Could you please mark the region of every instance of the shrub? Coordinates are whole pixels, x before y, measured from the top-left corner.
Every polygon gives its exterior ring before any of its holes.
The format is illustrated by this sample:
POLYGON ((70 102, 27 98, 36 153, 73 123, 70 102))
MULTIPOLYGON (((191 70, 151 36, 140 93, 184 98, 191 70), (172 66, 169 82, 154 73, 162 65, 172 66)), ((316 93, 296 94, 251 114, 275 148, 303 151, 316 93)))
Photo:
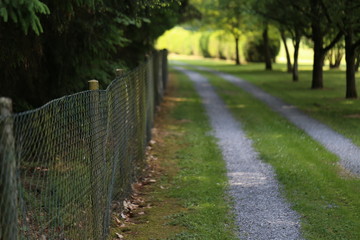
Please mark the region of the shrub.
MULTIPOLYGON (((248 38, 246 43, 244 46, 243 50, 245 57, 246 61, 251 62, 263 62, 265 61, 264 52, 264 48, 263 39, 261 34, 256 34, 248 38)), ((280 50, 280 40, 277 36, 271 35, 269 33, 269 41, 270 55, 275 63, 275 59, 278 54, 280 50)))

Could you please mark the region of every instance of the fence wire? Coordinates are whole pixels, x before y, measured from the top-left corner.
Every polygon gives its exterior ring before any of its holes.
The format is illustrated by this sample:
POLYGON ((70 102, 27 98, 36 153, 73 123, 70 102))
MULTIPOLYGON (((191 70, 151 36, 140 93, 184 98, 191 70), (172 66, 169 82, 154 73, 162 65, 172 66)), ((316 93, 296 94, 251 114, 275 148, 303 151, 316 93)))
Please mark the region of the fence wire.
POLYGON ((145 149, 151 135, 156 104, 159 104, 162 98, 167 79, 167 51, 156 52, 148 61, 132 71, 117 77, 105 90, 87 91, 57 99, 35 110, 16 114, 11 114, 5 111, 0 117, 0 240, 25 239, 104 239, 108 237, 112 205, 114 201, 121 202, 131 194, 131 185, 140 175, 145 163, 145 149))

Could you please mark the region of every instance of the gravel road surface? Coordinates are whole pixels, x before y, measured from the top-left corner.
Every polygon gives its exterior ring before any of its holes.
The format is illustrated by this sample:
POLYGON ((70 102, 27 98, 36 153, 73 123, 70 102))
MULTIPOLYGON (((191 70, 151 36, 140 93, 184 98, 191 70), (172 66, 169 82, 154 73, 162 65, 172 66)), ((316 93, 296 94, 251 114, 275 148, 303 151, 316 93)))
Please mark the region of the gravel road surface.
POLYGON ((236 220, 239 227, 238 234, 241 239, 266 240, 286 240, 301 239, 300 231, 299 216, 283 198, 281 192, 281 187, 277 181, 273 170, 271 166, 260 159, 258 153, 253 149, 251 140, 246 137, 241 127, 240 123, 235 120, 228 110, 223 102, 216 93, 205 77, 196 72, 185 69, 181 67, 174 67, 178 70, 184 73, 194 82, 196 89, 201 97, 212 126, 214 135, 217 139, 225 161, 226 161, 230 188, 229 192, 234 201, 234 211, 236 215, 236 220))
POLYGON ((340 164, 346 169, 354 174, 360 175, 360 148, 354 144, 351 140, 336 132, 324 124, 308 116, 294 106, 290 105, 275 97, 270 95, 254 85, 242 79, 229 74, 216 71, 208 68, 198 67, 199 70, 203 70, 211 72, 228 81, 233 83, 262 101, 274 110, 278 112, 297 126, 306 132, 307 134, 320 143, 327 149, 338 156, 340 160, 340 164))

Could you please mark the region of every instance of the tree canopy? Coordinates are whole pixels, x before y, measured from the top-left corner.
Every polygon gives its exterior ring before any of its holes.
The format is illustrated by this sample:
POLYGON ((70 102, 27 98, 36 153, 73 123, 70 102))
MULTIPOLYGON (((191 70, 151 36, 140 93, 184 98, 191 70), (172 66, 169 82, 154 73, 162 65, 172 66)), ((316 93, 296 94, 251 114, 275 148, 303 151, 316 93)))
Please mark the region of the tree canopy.
POLYGON ((13 98, 16 110, 22 110, 40 105, 54 98, 85 89, 87 80, 96 78, 103 84, 114 78, 114 68, 126 68, 133 67, 145 59, 145 55, 152 50, 155 39, 165 31, 181 21, 192 16, 191 7, 187 0, 125 0, 121 1, 109 0, 5 0, 0 2, 0 72, 1 85, 0 95, 13 98))

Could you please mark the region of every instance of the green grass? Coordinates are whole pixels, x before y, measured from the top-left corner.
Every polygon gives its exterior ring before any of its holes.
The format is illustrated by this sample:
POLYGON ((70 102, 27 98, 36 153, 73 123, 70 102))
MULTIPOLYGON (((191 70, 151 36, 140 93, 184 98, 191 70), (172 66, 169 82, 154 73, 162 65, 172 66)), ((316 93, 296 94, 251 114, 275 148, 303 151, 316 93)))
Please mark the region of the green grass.
POLYGON ((181 170, 174 180, 173 184, 180 187, 174 189, 170 192, 170 196, 182 200, 184 206, 192 211, 185 214, 173 215, 174 219, 170 222, 184 226, 189 230, 187 235, 180 235, 175 239, 232 239, 232 235, 227 230, 226 225, 231 224, 230 218, 227 217, 229 209, 224 193, 227 183, 225 164, 222 160, 221 154, 217 146, 213 137, 209 136, 208 132, 210 131, 208 120, 204 115, 203 107, 190 82, 183 77, 181 79, 182 83, 179 89, 182 98, 193 99, 193 101, 185 101, 177 107, 173 113, 173 117, 177 120, 188 120, 182 126, 181 131, 185 131, 185 138, 177 143, 185 146, 175 153, 176 161, 181 170))
MULTIPOLYGON (((325 123, 337 131, 352 139, 354 143, 360 146, 360 100, 354 99, 345 99, 345 72, 338 70, 324 70, 324 89, 318 90, 311 90, 311 66, 307 65, 300 65, 300 81, 295 83, 291 81, 291 75, 285 72, 286 68, 285 64, 274 64, 274 71, 264 71, 264 63, 236 66, 232 63, 221 61, 215 61, 210 59, 200 60, 193 60, 179 59, 187 63, 209 67, 241 77, 258 86, 267 92, 282 99, 287 103, 295 105, 311 116, 325 123)), ((360 85, 357 89, 360 96, 360 85)))
POLYGON ((153 206, 149 209, 145 209, 145 215, 132 217, 135 224, 123 228, 113 229, 111 233, 120 232, 124 235, 125 239, 201 239, 205 240, 218 239, 235 239, 233 219, 230 209, 230 201, 226 194, 227 184, 226 169, 219 150, 213 137, 209 135, 210 127, 202 105, 190 81, 183 75, 177 72, 171 74, 173 93, 165 99, 165 103, 162 107, 162 112, 156 127, 160 133, 156 138, 158 143, 154 147, 154 154, 158 159, 161 171, 157 178, 157 182, 142 191, 142 196, 153 206))
POLYGON ((254 146, 263 160, 271 164, 274 168, 278 179, 284 187, 284 194, 294 208, 301 216, 303 236, 307 239, 360 239, 360 180, 350 176, 336 165, 338 158, 324 149, 324 148, 286 120, 271 110, 263 103, 231 84, 209 73, 203 73, 207 76, 236 118, 241 121, 247 134, 254 141, 254 146))

